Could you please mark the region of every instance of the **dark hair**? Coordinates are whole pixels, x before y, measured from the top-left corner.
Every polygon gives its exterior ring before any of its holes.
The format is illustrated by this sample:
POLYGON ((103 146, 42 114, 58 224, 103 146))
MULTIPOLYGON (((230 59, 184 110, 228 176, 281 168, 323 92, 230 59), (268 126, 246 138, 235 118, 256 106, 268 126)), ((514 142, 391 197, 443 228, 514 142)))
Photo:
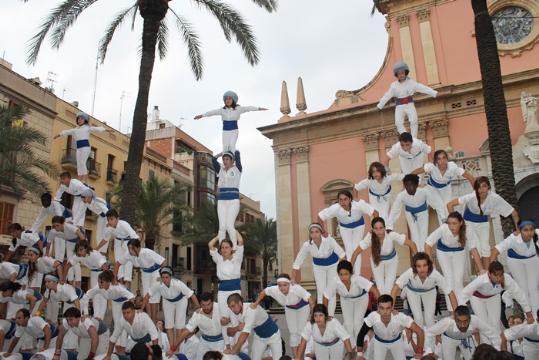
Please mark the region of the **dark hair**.
POLYGON ((423 360, 435 360, 437 359, 435 355, 431 354, 427 354, 425 355, 420 359, 423 360))
POLYGON ((463 305, 459 305, 455 310, 455 316, 465 316, 470 317, 471 315, 470 310, 468 307, 468 306, 463 305))
POLYGON ((381 222, 383 225, 385 229, 386 224, 384 219, 380 217, 376 217, 372 219, 371 224, 371 253, 373 261, 377 267, 381 260, 381 244, 380 240, 373 230, 375 224, 381 222))
POLYGON ((411 183, 417 186, 419 185, 419 176, 415 174, 406 174, 403 178, 403 185, 406 185, 406 183, 411 183))
POLYGON ((385 167, 381 162, 375 161, 370 164, 368 171, 368 178, 370 179, 374 179, 373 174, 375 170, 380 172, 382 176, 382 177, 386 177, 387 173, 387 171, 385 167))
POLYGON ((236 293, 232 294, 227 298, 227 305, 229 305, 233 303, 242 303, 243 305, 243 299, 241 295, 236 293))
POLYGON ((452 218, 458 220, 460 224, 459 232, 458 237, 459 235, 459 239, 458 241, 461 246, 461 247, 465 247, 467 238, 466 235, 466 224, 462 216, 459 212, 455 211, 454 211, 450 213, 449 214, 447 218, 452 218))
POLYGON ((444 154, 446 157, 447 158, 449 157, 446 151, 444 150, 436 150, 434 153, 433 158, 433 162, 435 165, 439 165, 437 163, 438 157, 440 154, 444 154))
POLYGON ((496 261, 491 262, 488 268, 488 272, 493 274, 501 272, 503 273, 504 272, 504 268, 502 264, 498 261, 494 260, 496 261))
POLYGON ((59 177, 62 178, 67 177, 65 178, 70 178, 71 180, 71 174, 69 172, 65 171, 65 172, 60 173, 59 177))
POLYGON ((52 224, 64 224, 65 220, 66 219, 62 216, 59 216, 57 215, 53 217, 51 221, 52 224))
POLYGON ((313 308, 311 316, 311 324, 313 324, 315 323, 314 316, 315 313, 321 313, 324 315, 326 322, 328 317, 328 312, 327 307, 323 304, 316 304, 313 308))
MULTIPOLYGON (((317 222, 314 222, 310 224, 309 227, 309 243, 312 243, 312 239, 310 235, 310 226, 315 225, 319 225, 321 228, 321 224, 317 222)), ((317 229, 322 233, 322 230, 321 230, 317 228, 317 229)))
POLYGON ((280 357, 279 360, 293 360, 290 356, 286 355, 284 355, 280 357))
POLYGON ((133 238, 129 240, 127 244, 128 246, 132 246, 136 248, 141 248, 141 243, 139 239, 133 239, 133 238))
MULTIPOLYGON (((519 229, 522 222, 526 221, 530 221, 535 224, 533 225, 537 230, 537 227, 532 219, 520 219, 517 225, 519 229)), ((533 241, 536 245, 536 251, 537 249, 539 253, 539 251, 537 248, 537 243, 539 239, 539 238, 536 232, 534 231, 532 239, 533 239, 533 241)))
POLYGON ((391 295, 387 294, 383 294, 378 298, 377 303, 379 305, 383 303, 391 303, 392 306, 394 302, 394 300, 391 295))
MULTIPOLYGON (((37 259, 36 262, 33 262, 29 261, 28 264, 28 279, 29 281, 33 280, 33 278, 37 271, 37 263, 36 265, 37 259)), ((43 256, 42 250, 37 247, 33 247, 33 249, 36 249, 38 253, 38 259, 43 256)))
POLYGON ((472 360, 492 360, 498 352, 493 346, 485 343, 482 343, 477 346, 472 356, 472 360))
POLYGON ((484 176, 480 176, 475 179, 474 183, 473 188, 476 194, 477 203, 480 210, 480 215, 483 215, 483 211, 481 207, 480 198, 478 190, 481 185, 481 184, 485 183, 487 184, 489 189, 491 189, 491 185, 489 180, 488 177, 484 176))
POLYGON ((8 225, 8 230, 9 232, 14 231, 22 231, 23 229, 23 227, 18 223, 12 223, 8 225))
POLYGON ((74 249, 75 253, 76 254, 77 254, 79 250, 83 249, 86 250, 87 254, 89 255, 93 250, 93 249, 90 244, 87 240, 79 240, 76 244, 74 249))
POLYGON ((413 273, 417 275, 416 264, 417 262, 421 260, 425 260, 427 262, 428 268, 428 272, 429 276, 432 273, 433 269, 433 264, 432 260, 429 256, 429 255, 424 252, 418 252, 413 256, 412 261, 412 267, 413 273))
POLYGON ((106 216, 108 218, 113 218, 111 217, 118 218, 119 218, 119 216, 118 212, 114 209, 111 209, 107 211, 106 216))
POLYGON ((224 239, 220 241, 222 242, 220 242, 218 251, 220 255, 220 253, 222 244, 224 243, 228 243, 229 244, 231 248, 233 248, 233 244, 231 240, 227 238, 224 239))
POLYGON ((162 348, 158 344, 154 344, 150 346, 150 348, 152 352, 152 356, 153 360, 158 360, 162 359, 162 348))
POLYGON ((18 283, 9 281, 7 281, 0 284, 0 291, 4 292, 5 291, 10 291, 16 292, 22 288, 22 285, 18 283))
POLYGON ((205 301, 214 300, 214 297, 212 293, 208 292, 204 292, 199 296, 199 300, 201 301, 205 301))
POLYGON ((52 201, 52 196, 50 193, 46 192, 47 193, 43 193, 40 198, 41 199, 41 203, 43 207, 48 207, 51 205, 52 201))
POLYGON ((81 312, 78 308, 74 307, 73 307, 66 309, 63 315, 64 318, 72 317, 75 318, 81 318, 81 312))
POLYGON ((30 316, 30 311, 27 309, 26 308, 22 308, 17 311, 17 313, 22 313, 25 318, 29 318, 30 316))
POLYGON ((278 275, 277 278, 287 278, 285 279, 291 280, 291 279, 289 275, 289 274, 286 273, 282 273, 278 275))
POLYGON ((399 135, 399 142, 410 143, 414 142, 413 141, 413 137, 411 133, 407 132, 404 132, 399 135))
POLYGON ((499 351, 495 354, 494 359, 497 360, 514 360, 515 358, 515 356, 511 353, 507 351, 499 351))
MULTIPOLYGON (((351 192, 348 190, 340 190, 337 194, 337 201, 338 201, 340 196, 343 195, 344 195, 350 199, 351 202, 353 200, 353 196, 351 192)), ((351 213, 352 205, 350 204, 349 216, 351 216, 351 213)))
POLYGON ((146 344, 141 342, 137 342, 132 348, 129 356, 131 360, 147 360, 149 355, 150 355, 150 350, 146 345, 146 344))
POLYGON ((338 263, 337 269, 337 273, 341 270, 346 270, 351 274, 353 274, 353 266, 351 262, 347 260, 343 260, 338 263))
POLYGON ((207 351, 203 356, 203 360, 221 360, 223 357, 223 355, 218 351, 207 351))
POLYGON ((98 276, 98 280, 109 282, 109 283, 113 281, 113 272, 109 270, 105 271, 102 271, 98 276))
POLYGON ((122 308, 120 309, 124 310, 131 309, 135 310, 135 304, 131 301, 127 301, 122 304, 122 308))

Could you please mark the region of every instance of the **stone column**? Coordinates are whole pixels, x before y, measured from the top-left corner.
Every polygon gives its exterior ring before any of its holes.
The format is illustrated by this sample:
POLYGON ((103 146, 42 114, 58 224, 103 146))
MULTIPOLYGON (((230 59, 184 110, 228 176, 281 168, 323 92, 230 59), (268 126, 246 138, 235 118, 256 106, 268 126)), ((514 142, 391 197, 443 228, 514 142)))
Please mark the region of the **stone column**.
POLYGON ((375 161, 379 161, 379 138, 380 134, 377 132, 371 132, 373 133, 368 133, 363 136, 363 142, 365 149, 365 157, 367 166, 367 170, 371 163, 375 161))
POLYGON ((409 15, 399 15, 396 20, 400 28, 399 32, 401 49, 402 57, 403 61, 407 63, 410 69, 410 75, 415 78, 416 76, 414 55, 413 51, 412 42, 409 24, 409 15))
POLYGON ((278 253, 281 272, 292 268, 292 264, 294 260, 293 241, 292 206, 291 181, 291 149, 277 149, 276 152, 276 203, 279 214, 277 221, 278 253))
POLYGON ((430 19, 430 9, 421 9, 416 13, 419 21, 419 26, 424 59, 425 67, 427 78, 427 82, 429 85, 438 84, 440 83, 439 79, 436 55, 434 45, 431 28, 430 19))
POLYGON ((449 122, 447 118, 438 119, 433 121, 429 121, 429 125, 432 130, 432 133, 434 141, 434 151, 440 149, 446 150, 446 149, 450 148, 448 129, 449 122))

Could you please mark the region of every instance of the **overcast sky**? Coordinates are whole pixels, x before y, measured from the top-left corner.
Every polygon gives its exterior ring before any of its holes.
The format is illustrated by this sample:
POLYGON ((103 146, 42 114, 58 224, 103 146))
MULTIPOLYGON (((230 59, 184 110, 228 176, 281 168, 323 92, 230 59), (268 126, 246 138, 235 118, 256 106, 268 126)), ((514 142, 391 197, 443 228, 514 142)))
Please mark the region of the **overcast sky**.
MULTIPOLYGON (((191 120, 194 115, 222 106, 222 93, 230 89, 239 93, 239 104, 267 107, 269 111, 244 114, 241 119, 238 147, 242 152, 244 171, 241 187, 241 192, 261 202, 262 209, 268 216, 275 217, 274 159, 270 140, 259 134, 258 127, 275 123, 281 115, 279 111, 281 80, 287 80, 291 104, 295 104, 296 83, 298 75, 303 78, 308 108, 307 113, 328 108, 334 99, 335 92, 340 89, 350 90, 360 88, 372 78, 382 63, 387 44, 387 37, 382 14, 370 15, 372 0, 335 0, 329 1, 295 0, 280 1, 278 12, 270 14, 246 0, 232 0, 227 2, 240 11, 252 26, 257 38, 262 60, 256 67, 249 66, 237 43, 227 43, 217 22, 210 14, 187 1, 174 0, 169 3, 172 8, 189 19, 199 34, 202 42, 205 68, 203 79, 197 82, 191 72, 185 47, 171 20, 169 24, 170 33, 168 58, 163 61, 156 60, 150 94, 149 111, 155 105, 159 106, 162 118, 168 119, 217 153, 221 151, 221 127, 219 118, 206 118, 200 121, 191 120)), ((65 41, 59 51, 51 50, 48 42, 44 44, 36 66, 26 66, 27 43, 46 14, 61 1, 55 0, 30 0, 27 4, 17 0, 3 0, 0 13, 0 33, 4 34, 0 43, 0 55, 13 64, 13 69, 28 78, 39 76, 44 83, 49 71, 55 72, 55 94, 69 101, 78 100, 83 111, 91 112, 96 54, 99 40, 108 24, 117 12, 132 4, 133 0, 100 1, 88 8, 68 32, 65 41)), ((104 65, 99 67, 94 116, 119 129, 120 99, 123 90, 129 95, 123 100, 122 131, 130 131, 131 122, 137 90, 141 20, 140 16, 133 33, 127 23, 118 31, 112 42, 104 65)))

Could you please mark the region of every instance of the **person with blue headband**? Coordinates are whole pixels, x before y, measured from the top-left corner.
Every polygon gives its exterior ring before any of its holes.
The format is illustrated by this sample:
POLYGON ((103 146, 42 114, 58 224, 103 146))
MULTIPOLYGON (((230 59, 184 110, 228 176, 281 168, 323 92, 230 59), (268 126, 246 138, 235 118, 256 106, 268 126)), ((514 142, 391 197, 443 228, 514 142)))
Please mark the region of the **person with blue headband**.
POLYGON ((490 257, 490 261, 494 261, 498 255, 507 253, 507 265, 510 273, 525 294, 534 314, 539 310, 539 258, 537 255, 537 245, 539 230, 536 229, 535 223, 531 220, 523 220, 518 223, 520 232, 517 234, 512 234, 492 248, 490 257))

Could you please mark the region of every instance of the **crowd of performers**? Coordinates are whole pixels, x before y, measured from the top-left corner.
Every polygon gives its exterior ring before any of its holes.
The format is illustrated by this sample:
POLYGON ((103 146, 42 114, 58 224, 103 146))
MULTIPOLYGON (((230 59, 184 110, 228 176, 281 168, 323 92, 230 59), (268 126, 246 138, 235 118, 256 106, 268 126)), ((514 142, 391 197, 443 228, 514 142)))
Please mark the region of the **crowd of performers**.
POLYGON ((533 221, 520 219, 518 212, 492 189, 488 177, 475 177, 449 160, 446 151, 433 149, 417 138, 417 117, 412 96, 416 91, 436 96, 435 91, 410 79, 406 64, 395 65, 396 80, 377 106, 381 109, 389 99, 396 98, 395 120, 400 140, 389 149, 385 161, 369 164, 368 178, 357 182, 352 192, 340 191, 333 206, 321 210, 309 229, 292 266, 277 277, 276 285, 265 288, 251 304, 243 300, 240 281, 245 241, 234 225, 240 206, 239 186, 243 169, 236 145, 240 114, 265 108, 239 106, 235 92, 224 93, 224 107, 195 117, 221 115, 223 123, 223 152, 213 161, 218 180, 219 233, 208 244, 218 280, 217 293, 196 293, 176 276, 164 257, 142 244, 136 231, 86 183, 90 133, 105 129, 89 126, 89 116, 77 114, 77 129, 62 132, 59 136, 73 135, 77 148, 78 179, 62 172, 57 193, 41 195, 42 210, 28 230, 16 222, 8 227, 14 241, 0 263, 0 302, 4 304, 0 324, 0 345, 3 359, 29 359, 36 355, 46 359, 128 359, 144 353, 144 344, 160 350, 163 358, 190 359, 282 359, 287 346, 293 359, 385 359, 388 352, 397 360, 410 358, 471 359, 475 350, 483 343, 511 353, 517 359, 539 359, 539 262, 537 254, 537 229, 533 221), (512 217, 515 232, 494 246, 490 244, 490 217, 512 217), (408 247, 412 266, 397 277, 397 245, 408 247), (317 290, 314 296, 300 285, 300 270, 311 265, 317 290), (286 325, 277 323, 262 305, 270 298, 283 307, 286 325), (92 247, 84 229, 87 210, 97 215, 96 244, 92 247), (468 180, 474 191, 453 199, 450 183, 459 178, 468 180), (362 252, 370 249, 371 280, 361 275, 362 252), (133 289, 133 268, 140 268, 141 300, 135 301, 133 289), (400 234, 392 229, 403 211, 409 234, 400 234), (336 220, 344 248, 328 232, 328 222, 336 220), (445 317, 437 316, 438 293, 443 294, 448 311, 445 317), (81 290, 81 267, 89 268, 89 289, 81 290), (429 207, 436 211, 436 230, 429 233, 429 207), (25 262, 10 262, 19 247, 25 247, 25 262), (67 210, 61 202, 63 192, 73 196, 73 206, 67 210), (390 173, 389 159, 398 159, 402 173, 390 173), (408 314, 394 310, 398 298, 405 299, 408 314), (52 227, 45 238, 40 231, 46 219, 51 218, 52 227), (391 188, 401 182, 404 189, 392 199, 391 188), (334 315, 338 298, 342 309, 342 322, 334 315), (521 309, 504 321, 506 308, 521 309), (411 132, 404 131, 404 117, 410 120, 411 132), (368 201, 359 198, 361 190, 368 190, 368 201), (107 308, 112 312, 112 323, 106 324, 107 308), (279 329, 285 326, 289 335, 285 338, 279 329))

